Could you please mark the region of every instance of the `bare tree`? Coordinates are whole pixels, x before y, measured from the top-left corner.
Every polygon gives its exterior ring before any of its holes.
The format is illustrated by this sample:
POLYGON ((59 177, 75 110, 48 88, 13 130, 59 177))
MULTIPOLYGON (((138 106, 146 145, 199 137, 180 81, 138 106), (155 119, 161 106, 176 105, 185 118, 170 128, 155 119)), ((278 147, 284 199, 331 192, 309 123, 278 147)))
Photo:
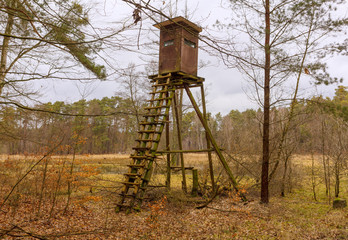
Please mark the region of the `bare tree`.
MULTIPOLYGON (((284 126, 283 135, 279 143, 275 158, 279 158, 290 123, 293 118, 293 111, 296 104, 300 80, 303 72, 309 74, 315 79, 316 83, 331 83, 339 80, 328 76, 326 64, 321 61, 328 53, 336 50, 342 45, 324 45, 322 39, 326 38, 330 44, 330 36, 347 26, 347 18, 333 19, 331 14, 341 2, 331 1, 265 1, 256 3, 249 0, 230 0, 228 6, 232 11, 232 22, 216 24, 219 28, 229 31, 233 37, 228 41, 223 40, 212 42, 227 66, 237 67, 251 83, 254 88, 254 96, 256 100, 263 109, 263 124, 261 190, 261 202, 268 203, 269 199, 268 185, 269 181, 269 168, 271 155, 270 146, 270 127, 272 123, 270 117, 270 108, 287 103, 284 99, 291 99, 291 107, 287 122, 284 126), (283 86, 293 79, 293 92, 285 92, 283 86)), ((273 173, 279 164, 276 164, 273 173)))
POLYGON ((118 95, 122 96, 127 99, 129 99, 132 110, 136 117, 137 123, 139 126, 141 112, 141 108, 145 100, 145 92, 149 92, 150 86, 149 82, 146 75, 142 72, 136 70, 136 66, 134 63, 130 63, 127 69, 124 70, 121 79, 121 85, 123 90, 117 93, 118 95))

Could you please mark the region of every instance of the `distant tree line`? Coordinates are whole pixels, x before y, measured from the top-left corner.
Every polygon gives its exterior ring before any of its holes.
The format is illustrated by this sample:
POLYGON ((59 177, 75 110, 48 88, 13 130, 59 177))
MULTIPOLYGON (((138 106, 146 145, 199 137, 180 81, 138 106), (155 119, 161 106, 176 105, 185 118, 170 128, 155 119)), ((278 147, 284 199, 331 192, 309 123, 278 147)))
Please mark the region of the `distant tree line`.
MULTIPOLYGON (((12 105, 1 105, 0 118, 0 141, 2 153, 14 154, 35 153, 39 151, 41 147, 62 139, 62 145, 73 145, 78 138, 80 142, 78 152, 82 154, 99 154, 128 152, 132 149, 138 128, 137 118, 141 117, 141 109, 147 102, 137 104, 139 109, 135 109, 133 101, 126 97, 114 96, 101 99, 83 100, 72 103, 66 103, 59 101, 35 105, 35 111, 25 109, 12 105)), ((281 155, 286 153, 285 147, 296 153, 318 153, 322 151, 320 139, 327 141, 336 130, 341 133, 347 128, 348 116, 348 92, 346 87, 341 86, 336 89, 336 94, 333 99, 318 97, 296 103, 296 117, 292 122, 284 139, 285 143, 281 155), (321 129, 330 132, 322 135, 321 129)), ((262 135, 262 110, 249 109, 244 111, 232 110, 224 116, 219 113, 215 115, 208 114, 208 119, 211 129, 217 140, 227 152, 245 154, 260 154, 261 148, 259 142, 262 135)), ((181 127, 184 149, 203 149, 205 145, 204 129, 193 110, 188 109, 183 112, 181 127)), ((285 123, 289 113, 289 108, 271 108, 271 127, 274 133, 271 137, 272 155, 276 154, 277 145, 280 140, 285 123)), ((176 139, 175 128, 172 123, 171 134, 175 146, 176 139)), ((69 147, 61 153, 69 154, 69 147)))
POLYGON ((137 128, 136 117, 132 110, 131 101, 120 97, 106 97, 100 100, 96 99, 87 101, 82 100, 69 104, 59 101, 52 103, 51 102, 35 106, 36 110, 43 110, 41 111, 33 111, 7 105, 1 105, 1 131, 1 143, 2 153, 15 154, 28 154, 40 152, 43 146, 49 146, 58 142, 66 146, 61 152, 63 154, 70 154, 74 146, 78 143, 77 153, 86 154, 96 154, 115 153, 128 151, 131 147, 130 143, 134 138, 137 128))

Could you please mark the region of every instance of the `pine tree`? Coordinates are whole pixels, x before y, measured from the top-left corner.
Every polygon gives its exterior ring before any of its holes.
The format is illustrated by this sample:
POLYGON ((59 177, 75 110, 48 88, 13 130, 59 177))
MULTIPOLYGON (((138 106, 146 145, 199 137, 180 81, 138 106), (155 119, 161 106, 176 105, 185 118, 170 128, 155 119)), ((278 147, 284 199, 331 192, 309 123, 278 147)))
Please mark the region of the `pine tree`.
POLYGON ((24 1, 18 0, 3 0, 1 4, 1 10, 0 15, 2 31, 0 33, 2 45, 1 45, 0 80, 0 94, 8 98, 23 95, 27 96, 34 92, 26 90, 23 86, 25 83, 36 80, 55 78, 69 78, 67 71, 77 62, 100 79, 105 79, 106 76, 105 67, 96 63, 94 59, 94 55, 98 50, 98 45, 87 40, 86 36, 92 34, 85 32, 85 27, 89 25, 88 12, 83 6, 75 1, 69 0, 24 1))

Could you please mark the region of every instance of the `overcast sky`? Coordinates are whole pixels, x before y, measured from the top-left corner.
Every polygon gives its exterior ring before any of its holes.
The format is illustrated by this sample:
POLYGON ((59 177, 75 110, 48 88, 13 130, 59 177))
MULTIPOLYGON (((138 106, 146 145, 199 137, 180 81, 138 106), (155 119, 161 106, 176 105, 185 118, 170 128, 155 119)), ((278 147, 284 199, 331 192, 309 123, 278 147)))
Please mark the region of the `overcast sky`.
MULTIPOLYGON (((235 109, 242 111, 249 108, 258 108, 257 104, 248 97, 250 94, 250 87, 237 70, 233 69, 227 69, 222 62, 202 51, 199 51, 199 59, 210 62, 209 66, 199 70, 198 75, 206 79, 205 85, 208 90, 207 95, 207 107, 209 112, 227 114, 230 110, 235 109)), ((42 97, 43 101, 54 101, 58 100, 70 102, 81 99, 82 95, 88 96, 87 99, 107 97, 113 96, 119 89, 118 81, 116 79, 104 82, 96 81, 87 85, 83 85, 69 81, 51 84, 47 86, 47 94, 42 97)), ((91 1, 85 0, 88 5, 93 8, 91 11, 91 19, 94 24, 104 27, 110 27, 124 17, 129 17, 132 13, 132 9, 120 0, 100 0, 98 5, 91 1)), ((214 1, 208 0, 189 0, 188 5, 190 10, 195 10, 191 21, 198 22, 203 28, 207 28, 214 34, 212 26, 218 19, 223 21, 228 15, 228 11, 221 8, 219 0, 214 1)), ((322 94, 331 98, 337 85, 326 87, 318 87, 309 83, 310 79, 304 78, 301 84, 302 95, 307 96, 322 94)), ((336 76, 346 78, 342 85, 347 85, 348 77, 348 57, 336 57, 329 60, 330 71, 336 76)), ((141 55, 132 54, 114 57, 119 60, 119 65, 125 67, 131 62, 140 62, 141 55)), ((143 28, 149 27, 153 24, 150 19, 144 19, 143 28)), ((340 10, 347 14, 347 9, 340 10)), ((183 15, 183 12, 179 12, 178 15, 183 15)), ((152 2, 164 2, 158 0, 152 2)), ((146 37, 144 34, 140 36, 146 37)))

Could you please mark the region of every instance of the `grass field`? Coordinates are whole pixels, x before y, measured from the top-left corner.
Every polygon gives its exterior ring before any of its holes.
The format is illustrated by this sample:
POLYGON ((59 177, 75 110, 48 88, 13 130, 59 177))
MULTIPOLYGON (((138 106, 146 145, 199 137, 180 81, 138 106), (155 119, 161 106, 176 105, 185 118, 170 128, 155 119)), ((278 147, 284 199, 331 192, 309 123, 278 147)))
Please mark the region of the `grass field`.
MULTIPOLYGON (((318 201, 314 201, 312 187, 312 156, 295 156, 292 161, 293 173, 291 192, 287 192, 285 197, 279 197, 278 182, 273 183, 271 202, 267 205, 259 204, 258 186, 245 175, 242 179, 243 185, 246 184, 248 203, 243 203, 227 188, 206 207, 202 209, 196 209, 210 198, 208 192, 199 197, 192 197, 181 192, 181 177, 180 172, 172 174, 172 188, 169 193, 164 187, 165 177, 165 160, 158 160, 150 185, 158 187, 150 188, 142 211, 128 215, 114 211, 123 175, 128 170, 126 166, 129 162, 129 155, 79 155, 77 156, 54 156, 40 161, 40 156, 0 156, 0 199, 1 203, 0 218, 0 239, 175 239, 348 239, 348 209, 332 209, 332 198, 326 197, 321 169, 320 156, 315 156, 315 188, 318 201)), ((208 179, 208 162, 205 154, 185 154, 185 164, 199 170, 201 187, 204 187, 205 179, 208 179)), ((340 198, 348 199, 348 177, 346 171, 342 175, 340 198)), ((214 159, 215 172, 218 177, 222 169, 217 159, 214 159)), ((191 186, 191 171, 187 171, 189 190, 191 186)), ((219 184, 226 182, 222 173, 219 184)))

